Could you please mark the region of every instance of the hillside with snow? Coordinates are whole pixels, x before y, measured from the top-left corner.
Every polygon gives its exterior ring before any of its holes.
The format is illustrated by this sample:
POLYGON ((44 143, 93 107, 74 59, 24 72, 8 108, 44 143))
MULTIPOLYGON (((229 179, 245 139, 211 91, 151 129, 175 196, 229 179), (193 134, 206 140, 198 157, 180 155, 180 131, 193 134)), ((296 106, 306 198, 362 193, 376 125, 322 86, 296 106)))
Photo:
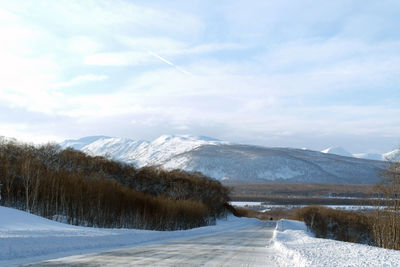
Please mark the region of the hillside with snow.
POLYGON ((384 159, 392 161, 396 161, 400 160, 400 148, 399 148, 397 149, 396 149, 390 152, 383 154, 383 158, 386 158, 384 159))
POLYGON ((315 183, 346 184, 362 184, 375 183, 379 180, 378 173, 384 166, 384 162, 367 160, 322 153, 314 151, 288 148, 271 148, 243 145, 229 145, 211 146, 207 145, 175 156, 162 165, 168 169, 183 169, 189 171, 199 171, 209 176, 220 180, 243 181, 265 181, 288 182, 315 183))
POLYGON ((355 156, 353 157, 364 159, 377 160, 379 160, 382 161, 387 159, 381 154, 375 153, 357 153, 352 155, 355 156))
POLYGON ((86 137, 76 140, 67 140, 60 144, 62 148, 70 147, 82 151, 91 155, 96 155, 110 157, 114 159, 133 164, 139 167, 142 167, 148 165, 161 165, 175 155, 189 151, 203 145, 212 145, 227 144, 229 143, 208 137, 183 135, 176 136, 168 135, 163 135, 151 142, 141 140, 137 141, 131 139, 101 136, 86 137))
POLYGON ((343 148, 342 147, 334 146, 335 147, 330 147, 321 151, 323 153, 327 153, 332 154, 349 157, 353 157, 357 158, 373 160, 386 161, 395 161, 400 159, 400 149, 396 149, 392 151, 385 153, 381 154, 377 153, 357 153, 353 154, 347 151, 343 148))
POLYGON ((338 155, 348 157, 353 157, 353 155, 352 154, 341 147, 330 147, 326 149, 321 151, 322 153, 326 153, 338 155))
POLYGON ((302 149, 282 148, 275 148, 247 145, 239 145, 211 138, 182 135, 175 136, 164 135, 151 142, 145 141, 137 141, 125 138, 120 138, 100 136, 96 137, 87 137, 76 140, 67 140, 60 145, 64 148, 69 147, 81 150, 91 155, 97 155, 109 157, 114 159, 133 164, 138 167, 153 165, 161 166, 167 169, 182 169, 188 171, 199 171, 206 175, 219 180, 245 182, 263 182, 268 181, 285 182, 345 184, 362 184, 375 183, 379 181, 379 173, 384 167, 385 163, 381 161, 361 159, 349 156, 344 149, 334 148, 321 152, 302 149))

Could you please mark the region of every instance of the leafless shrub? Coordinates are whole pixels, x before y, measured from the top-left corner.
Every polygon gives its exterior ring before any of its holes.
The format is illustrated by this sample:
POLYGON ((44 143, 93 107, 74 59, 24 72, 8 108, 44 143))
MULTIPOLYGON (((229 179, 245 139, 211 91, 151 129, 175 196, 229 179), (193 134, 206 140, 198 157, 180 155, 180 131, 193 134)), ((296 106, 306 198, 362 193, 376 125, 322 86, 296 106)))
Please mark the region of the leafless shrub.
POLYGON ((304 221, 309 229, 318 237, 329 238, 343 241, 368 244, 375 244, 370 216, 371 215, 354 212, 340 210, 336 210, 320 206, 309 206, 300 209, 296 212, 295 217, 296 218, 304 221))
POLYGON ((376 192, 380 197, 379 202, 373 217, 373 231, 377 245, 386 248, 400 250, 400 160, 396 161, 389 161, 387 167, 382 174, 382 180, 380 184, 376 186, 376 192))

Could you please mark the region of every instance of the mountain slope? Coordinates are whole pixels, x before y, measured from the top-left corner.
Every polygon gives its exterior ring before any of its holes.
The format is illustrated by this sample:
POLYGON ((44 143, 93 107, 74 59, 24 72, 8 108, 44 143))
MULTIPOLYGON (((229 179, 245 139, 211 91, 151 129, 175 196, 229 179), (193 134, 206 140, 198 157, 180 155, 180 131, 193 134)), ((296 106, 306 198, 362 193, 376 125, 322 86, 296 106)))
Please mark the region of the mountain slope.
POLYGON ((322 153, 326 153, 338 155, 343 156, 349 157, 353 157, 353 155, 341 147, 330 147, 326 149, 321 151, 322 153))
POLYGON ((385 160, 385 159, 382 154, 372 153, 359 153, 357 154, 353 154, 354 157, 363 159, 378 160, 385 160))
POLYGON ((164 135, 151 142, 143 141, 136 141, 129 139, 105 137, 92 138, 94 142, 83 144, 86 139, 71 140, 61 145, 78 143, 81 150, 92 155, 108 156, 121 161, 132 163, 138 167, 149 165, 160 165, 167 169, 182 169, 188 171, 199 171, 206 175, 219 180, 225 180, 251 182, 262 181, 324 183, 338 184, 375 183, 379 181, 378 173, 384 168, 385 162, 355 158, 351 156, 342 156, 334 154, 333 152, 345 154, 343 149, 331 149, 321 152, 301 149, 281 148, 272 148, 257 146, 231 144, 227 142, 205 137, 199 137, 184 135, 178 136, 164 135))
POLYGON ((397 149, 396 149, 387 153, 383 154, 383 158, 389 160, 395 161, 400 160, 400 148, 399 148, 397 149))
POLYGON ((178 135, 163 135, 151 142, 145 141, 136 141, 131 139, 123 138, 99 136, 87 137, 76 140, 67 140, 60 144, 62 148, 71 147, 80 150, 91 155, 96 155, 110 157, 122 161, 135 164, 136 166, 141 167, 148 165, 158 165, 162 164, 170 158, 175 155, 189 151, 203 145, 208 145, 229 144, 227 142, 207 137, 200 136, 178 135))
POLYGON ((288 148, 270 148, 241 145, 223 145, 219 146, 202 146, 194 150, 175 156, 168 161, 164 163, 164 167, 171 169, 177 168, 189 171, 199 171, 208 176, 221 180, 230 180, 253 181, 257 180, 287 182, 327 183, 336 184, 364 184, 375 183, 379 181, 378 172, 384 168, 384 162, 345 157, 332 154, 326 154, 314 151, 288 148))
POLYGON ((107 139, 112 137, 102 136, 87 136, 89 137, 84 137, 76 140, 70 139, 71 140, 66 140, 59 145, 64 148, 65 148, 69 147, 77 150, 81 150, 82 149, 86 146, 100 139, 107 139))

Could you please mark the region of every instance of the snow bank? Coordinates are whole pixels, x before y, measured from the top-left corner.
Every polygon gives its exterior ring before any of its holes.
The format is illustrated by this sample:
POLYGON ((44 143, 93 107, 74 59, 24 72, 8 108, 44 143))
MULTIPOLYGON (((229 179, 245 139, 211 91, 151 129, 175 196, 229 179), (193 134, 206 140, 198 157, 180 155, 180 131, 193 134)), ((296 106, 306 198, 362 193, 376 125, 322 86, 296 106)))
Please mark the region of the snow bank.
POLYGON ((303 222, 288 220, 279 220, 273 238, 273 246, 280 254, 275 258, 281 266, 296 266, 300 267, 311 266, 315 267, 318 266, 324 267, 351 266, 400 266, 400 251, 389 250, 370 246, 319 238, 315 238, 312 233, 308 232, 307 228, 303 222))
POLYGON ((83 227, 79 227, 60 223, 17 210, 0 206, 0 266, 9 266, 15 264, 27 263, 59 257, 80 254, 144 244, 162 242, 179 238, 208 235, 243 228, 258 221, 254 219, 250 220, 233 217, 229 217, 227 221, 219 220, 216 225, 198 228, 189 230, 175 231, 156 231, 125 229, 107 229, 83 227))

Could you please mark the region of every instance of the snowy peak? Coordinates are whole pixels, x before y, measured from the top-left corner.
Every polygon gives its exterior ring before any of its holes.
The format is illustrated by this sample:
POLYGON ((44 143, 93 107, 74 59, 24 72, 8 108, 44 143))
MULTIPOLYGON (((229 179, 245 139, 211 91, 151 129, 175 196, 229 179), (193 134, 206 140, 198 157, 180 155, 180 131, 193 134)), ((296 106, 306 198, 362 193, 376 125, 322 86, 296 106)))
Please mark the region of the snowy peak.
POLYGON ((400 149, 396 149, 387 153, 382 154, 374 153, 360 153, 352 154, 347 151, 341 147, 330 147, 326 149, 321 151, 322 153, 326 153, 339 155, 342 156, 360 158, 360 159, 375 160, 384 161, 389 160, 399 160, 400 158, 400 149))
POLYGON ((228 142, 202 136, 180 135, 163 135, 151 142, 141 140, 137 141, 126 138, 122 138, 102 136, 96 136, 86 137, 76 140, 67 140, 60 144, 62 148, 70 147, 83 151, 90 155, 96 155, 110 157, 114 159, 134 164, 139 167, 147 165, 157 165, 161 164, 171 157, 194 149, 203 145, 209 145, 228 144, 228 142))
POLYGON ((77 150, 81 150, 84 147, 100 139, 108 138, 112 138, 111 137, 105 136, 87 136, 89 137, 84 137, 79 139, 73 140, 74 139, 66 140, 59 145, 64 148, 65 148, 69 147, 77 150))
POLYGON ((335 146, 337 147, 330 147, 326 149, 321 151, 322 153, 326 153, 338 155, 343 156, 349 157, 353 157, 353 155, 341 147, 335 146))
POLYGON ((190 143, 194 145, 199 144, 211 144, 224 143, 228 143, 217 139, 201 136, 181 135, 163 135, 151 142, 151 145, 156 146, 161 146, 165 144, 169 144, 174 143, 174 144, 181 143, 190 143))
POLYGON ((139 166, 152 165, 156 165, 163 164, 167 160, 173 156, 195 149, 203 145, 210 145, 227 144, 228 142, 221 141, 205 137, 200 137, 188 135, 163 135, 151 142, 148 146, 141 149, 132 154, 131 162, 135 162, 139 166))
POLYGON ((383 154, 383 158, 390 161, 395 161, 400 160, 400 148, 399 148, 397 149, 396 149, 387 153, 383 154))
POLYGON ((133 151, 137 149, 142 146, 148 146, 148 142, 140 140, 136 141, 131 139, 125 138, 108 137, 106 138, 102 138, 95 141, 83 147, 81 150, 91 155, 96 155, 109 157, 120 160, 124 161, 128 161, 130 157, 129 154, 133 151))
POLYGON ((363 159, 376 160, 381 160, 379 161, 385 160, 381 154, 373 153, 360 153, 356 154, 353 154, 354 157, 363 159))

